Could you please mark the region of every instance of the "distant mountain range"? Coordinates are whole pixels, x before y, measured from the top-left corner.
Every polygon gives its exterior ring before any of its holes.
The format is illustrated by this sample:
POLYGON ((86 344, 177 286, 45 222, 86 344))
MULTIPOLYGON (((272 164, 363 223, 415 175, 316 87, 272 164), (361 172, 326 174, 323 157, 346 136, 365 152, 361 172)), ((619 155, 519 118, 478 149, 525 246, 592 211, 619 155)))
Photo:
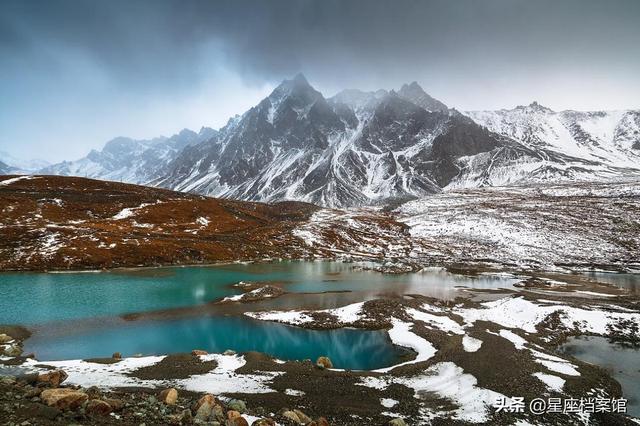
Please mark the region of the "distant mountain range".
POLYGON ((301 74, 284 81, 266 98, 242 115, 233 118, 220 130, 204 128, 198 133, 185 130, 171 137, 140 141, 120 137, 108 142, 102 151, 93 151, 81 160, 60 163, 41 169, 37 173, 81 176, 145 184, 214 196, 258 201, 299 200, 334 207, 365 205, 392 199, 407 199, 435 193, 448 188, 492 186, 519 183, 570 180, 598 180, 640 173, 640 111, 556 112, 535 103, 510 110, 460 112, 431 97, 416 83, 406 84, 398 90, 369 92, 347 89, 328 99, 313 88, 301 74))

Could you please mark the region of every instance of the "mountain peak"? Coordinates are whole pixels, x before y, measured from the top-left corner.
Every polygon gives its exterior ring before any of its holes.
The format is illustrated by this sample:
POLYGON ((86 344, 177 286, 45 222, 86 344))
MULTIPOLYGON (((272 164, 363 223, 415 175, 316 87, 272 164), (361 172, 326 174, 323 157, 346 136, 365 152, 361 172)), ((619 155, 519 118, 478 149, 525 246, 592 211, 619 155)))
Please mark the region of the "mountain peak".
POLYGON ((399 96, 431 112, 436 111, 447 111, 448 107, 443 103, 427 94, 419 84, 414 80, 411 84, 403 84, 398 93, 399 96))
POLYGON ((524 106, 520 105, 515 108, 518 110, 522 110, 528 112, 537 112, 550 113, 554 112, 553 110, 540 104, 536 101, 532 101, 529 105, 524 106))

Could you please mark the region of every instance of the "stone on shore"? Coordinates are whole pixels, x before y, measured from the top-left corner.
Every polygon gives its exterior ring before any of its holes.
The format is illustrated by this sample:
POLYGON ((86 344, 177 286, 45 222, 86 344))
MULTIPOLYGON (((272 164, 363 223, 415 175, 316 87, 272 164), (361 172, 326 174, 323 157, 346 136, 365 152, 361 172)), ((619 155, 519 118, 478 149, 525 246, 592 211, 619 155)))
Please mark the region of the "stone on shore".
POLYGON ((389 426, 406 426, 406 425, 405 421, 401 418, 397 418, 390 420, 388 423, 389 426))
POLYGON ((244 401, 236 399, 232 399, 227 403, 227 407, 231 410, 237 411, 240 413, 244 413, 246 410, 246 404, 244 401))
POLYGON ((253 422, 251 426, 275 426, 276 424, 274 420, 266 418, 262 418, 264 419, 259 419, 253 422))
POLYGON ((160 392, 159 399, 164 403, 168 405, 175 405, 177 401, 178 395, 178 391, 174 388, 170 388, 164 390, 160 392))
POLYGON ((113 410, 110 404, 105 401, 98 399, 91 399, 87 404, 85 408, 87 414, 98 415, 105 416, 111 413, 113 410))
POLYGON ((70 409, 75 409, 84 403, 88 398, 86 393, 76 390, 68 388, 57 388, 53 389, 47 389, 42 392, 40 396, 45 403, 50 406, 61 410, 70 409))
POLYGON ((37 378, 37 382, 49 384, 51 387, 56 388, 63 382, 67 379, 68 376, 67 373, 62 370, 53 370, 45 373, 39 374, 37 378))
POLYGON ((298 424, 302 423, 300 419, 294 411, 285 411, 282 413, 282 417, 286 418, 298 424))
POLYGON ((333 368, 333 364, 329 358, 325 356, 322 356, 318 358, 316 362, 316 366, 322 369, 329 368, 333 368))
POLYGON ((122 359, 122 356, 120 352, 116 352, 112 354, 112 358, 115 359, 122 359))
POLYGON ((0 333, 0 344, 5 344, 10 342, 14 340, 14 338, 6 334, 2 333, 0 333))
POLYGON ((312 419, 304 413, 301 411, 297 409, 294 409, 293 411, 297 416, 301 423, 305 424, 305 425, 312 422, 312 419))

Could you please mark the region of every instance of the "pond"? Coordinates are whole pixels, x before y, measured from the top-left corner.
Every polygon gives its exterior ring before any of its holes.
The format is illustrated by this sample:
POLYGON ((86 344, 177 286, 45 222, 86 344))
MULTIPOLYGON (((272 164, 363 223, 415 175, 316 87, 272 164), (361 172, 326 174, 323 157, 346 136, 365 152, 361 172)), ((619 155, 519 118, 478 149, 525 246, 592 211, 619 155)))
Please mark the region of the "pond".
POLYGON ((605 272, 587 272, 586 275, 592 280, 613 285, 630 291, 633 294, 640 295, 640 274, 605 272))
POLYGON ((121 324, 79 328, 67 327, 40 332, 36 328, 34 336, 26 341, 25 351, 37 353, 39 359, 55 360, 109 357, 115 351, 121 352, 123 356, 132 356, 137 354, 152 355, 180 352, 189 352, 193 349, 203 349, 216 354, 231 349, 239 352, 254 351, 266 353, 283 360, 296 360, 311 359, 315 361, 319 356, 329 356, 336 368, 364 370, 375 369, 394 365, 401 357, 409 355, 409 351, 393 345, 385 331, 347 329, 325 330, 319 331, 260 321, 240 316, 186 318, 168 321, 139 321, 121 324))
POLYGON ((517 280, 511 277, 484 275, 474 277, 452 274, 439 269, 400 275, 382 274, 366 268, 372 265, 334 262, 280 262, 267 264, 238 264, 203 267, 179 267, 73 273, 0 273, 0 323, 26 325, 34 334, 25 343, 25 351, 35 353, 40 360, 79 359, 108 356, 117 351, 126 356, 137 354, 151 355, 203 349, 212 352, 221 352, 227 349, 238 351, 260 351, 285 360, 314 359, 321 355, 329 355, 336 367, 352 369, 374 369, 392 365, 407 354, 406 350, 394 346, 385 331, 343 329, 327 331, 306 330, 274 323, 256 321, 241 314, 249 310, 333 308, 386 295, 420 294, 449 299, 456 297, 463 288, 487 289, 512 288, 517 280), (235 284, 242 282, 266 282, 280 286, 288 293, 280 297, 253 303, 218 304, 222 298, 243 292, 235 284))
POLYGON ((621 384, 624 397, 628 399, 628 414, 636 417, 640 416, 640 348, 613 342, 606 338, 596 336, 570 337, 559 349, 562 353, 571 355, 580 360, 602 367, 611 373, 614 378, 621 384))

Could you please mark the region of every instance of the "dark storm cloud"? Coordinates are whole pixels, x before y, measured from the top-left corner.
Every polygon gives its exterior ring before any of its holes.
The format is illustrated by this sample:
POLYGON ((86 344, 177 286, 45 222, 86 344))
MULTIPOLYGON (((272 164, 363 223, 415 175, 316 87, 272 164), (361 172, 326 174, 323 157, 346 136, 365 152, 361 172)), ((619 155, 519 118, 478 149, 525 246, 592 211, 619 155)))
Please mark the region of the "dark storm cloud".
POLYGON ((463 109, 508 107, 536 99, 557 108, 638 108, 640 63, 640 0, 442 0, 438 1, 314 0, 210 1, 126 0, 97 1, 65 0, 2 0, 0 8, 0 149, 19 136, 30 135, 33 146, 54 140, 76 140, 68 144, 95 144, 108 133, 133 132, 144 120, 146 132, 153 133, 153 122, 160 122, 156 134, 210 117, 204 124, 219 124, 227 118, 210 115, 229 115, 263 95, 264 88, 301 71, 328 96, 342 88, 392 88, 415 79, 447 104, 463 109), (55 128, 36 137, 27 124, 49 120, 55 128), (85 143, 68 135, 84 120, 85 143), (102 132, 90 132, 91 117, 101 116, 102 132), (193 98, 211 92, 209 100, 196 104, 193 98), (199 116, 195 112, 207 101, 211 107, 199 116))

